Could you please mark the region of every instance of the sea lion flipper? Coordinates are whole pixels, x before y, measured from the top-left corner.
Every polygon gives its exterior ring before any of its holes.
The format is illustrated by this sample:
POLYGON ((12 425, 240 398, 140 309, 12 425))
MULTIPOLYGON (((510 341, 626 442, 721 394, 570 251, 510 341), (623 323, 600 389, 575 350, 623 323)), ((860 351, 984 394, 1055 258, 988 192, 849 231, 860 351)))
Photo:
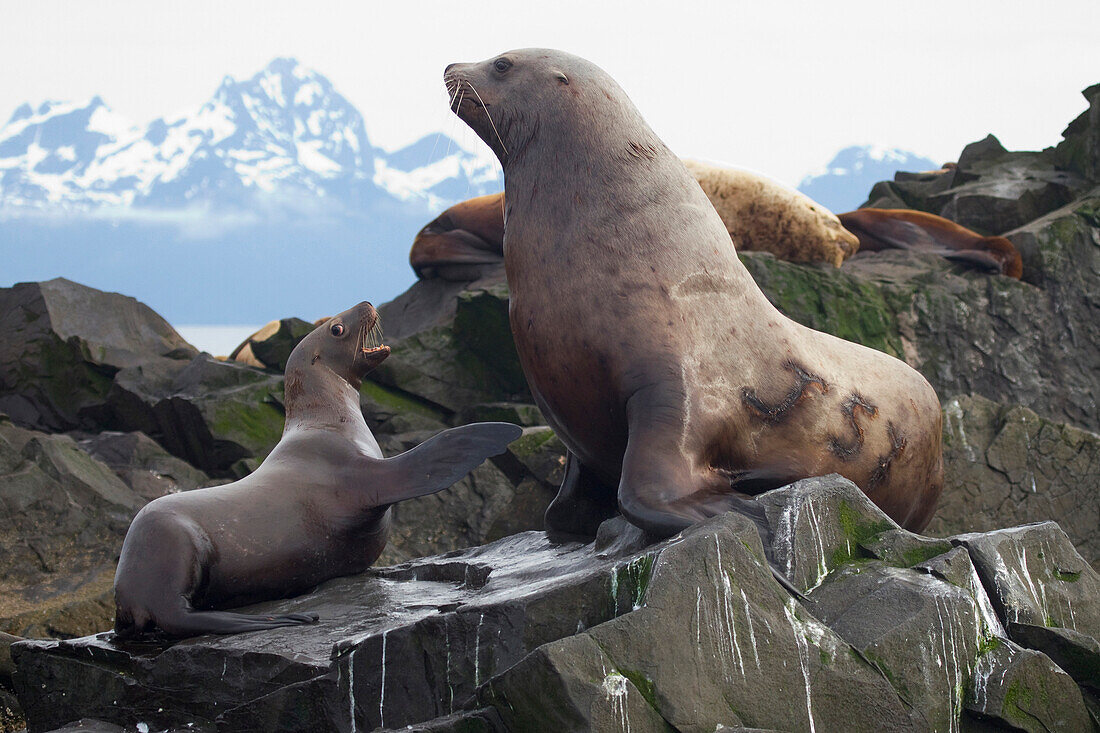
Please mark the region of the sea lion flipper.
POLYGON ((986 272, 993 273, 1004 274, 1004 263, 999 259, 988 252, 977 250, 960 250, 958 251, 949 251, 943 254, 946 259, 974 266, 978 269, 986 272))
MULTIPOLYGON (((162 612, 156 616, 156 625, 170 636, 186 637, 204 634, 234 634, 316 623, 319 615, 313 613, 272 616, 258 616, 227 611, 205 610, 192 610, 188 608, 178 608, 166 613, 162 612)), ((121 629, 118 634, 124 638, 129 635, 126 629, 121 629)))
POLYGON ((390 504, 438 492, 451 486, 483 462, 488 457, 502 453, 508 445, 522 434, 522 428, 511 423, 489 422, 467 425, 446 430, 404 453, 380 462, 380 466, 371 468, 372 473, 381 470, 385 478, 380 482, 372 477, 372 483, 380 485, 377 504, 390 504))
POLYGON ((547 509, 544 518, 544 526, 551 540, 562 541, 579 537, 590 538, 595 536, 600 523, 614 515, 617 509, 616 487, 607 485, 570 450, 566 458, 566 464, 562 483, 557 494, 547 509))
POLYGON ((467 265, 502 263, 503 255, 499 248, 462 228, 446 232, 422 233, 418 235, 410 252, 410 264, 417 276, 423 278, 427 269, 467 265))

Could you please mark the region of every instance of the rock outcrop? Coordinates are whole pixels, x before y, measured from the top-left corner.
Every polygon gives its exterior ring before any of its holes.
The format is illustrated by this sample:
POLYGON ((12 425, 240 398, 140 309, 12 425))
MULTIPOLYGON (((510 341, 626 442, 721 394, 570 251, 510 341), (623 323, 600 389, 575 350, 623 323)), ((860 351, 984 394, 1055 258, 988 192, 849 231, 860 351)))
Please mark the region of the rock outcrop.
MULTIPOLYGON (((564 470, 564 448, 533 404, 509 335, 507 287, 500 266, 483 266, 473 282, 422 281, 380 310, 392 356, 362 385, 361 406, 384 451, 392 456, 446 427, 476 420, 509 420, 528 427, 522 439, 448 491, 398 506, 394 534, 380 563, 408 563, 327 584, 309 596, 263 608, 319 606, 321 626, 257 635, 118 649, 101 638, 27 645, 20 655, 21 688, 35 731, 85 718, 81 730, 111 730, 117 722, 264 730, 381 725, 436 731, 524 729, 534 721, 567 729, 630 727, 636 730, 851 727, 851 710, 872 710, 877 729, 1087 729, 1100 715, 1095 571, 1100 567, 1100 352, 1100 85, 1085 91, 1091 107, 1067 128, 1061 145, 1038 153, 1007 152, 992 138, 967 147, 954 171, 904 175, 874 188, 871 204, 920 208, 1011 239, 1024 257, 1024 281, 974 273, 933 256, 897 251, 858 254, 839 268, 793 264, 751 251, 740 257, 772 302, 801 323, 902 357, 928 377, 944 403, 947 490, 926 538, 899 530, 838 482, 811 480, 761 497, 772 529, 772 554, 805 597, 793 599, 771 581, 755 531, 735 516, 719 518, 652 548, 622 523, 605 525, 595 546, 551 546, 538 530, 564 470)), ((152 311, 132 299, 57 280, 0 289, 0 506, 0 632, 64 639, 101 632, 112 624, 111 577, 125 529, 136 510, 156 496, 234 479, 251 471, 277 442, 283 423, 281 362, 306 325, 284 318, 257 368, 200 355, 152 311)), ((0 636, 0 731, 19 720, 0 636)))
POLYGON ((303 597, 251 607, 258 613, 318 612, 322 620, 315 626, 157 644, 116 644, 108 635, 15 644, 16 686, 32 731, 49 730, 84 717, 124 726, 198 730, 490 730, 716 730, 719 726, 781 730, 924 731, 975 727, 1062 731, 1089 730, 1088 704, 1096 704, 1097 639, 1100 635, 1100 579, 1052 522, 934 541, 899 529, 850 482, 835 476, 802 481, 759 497, 771 527, 771 552, 804 596, 796 599, 773 580, 755 523, 727 513, 652 546, 621 518, 604 523, 595 544, 553 544, 540 532, 520 533, 483 546, 331 581, 303 597))

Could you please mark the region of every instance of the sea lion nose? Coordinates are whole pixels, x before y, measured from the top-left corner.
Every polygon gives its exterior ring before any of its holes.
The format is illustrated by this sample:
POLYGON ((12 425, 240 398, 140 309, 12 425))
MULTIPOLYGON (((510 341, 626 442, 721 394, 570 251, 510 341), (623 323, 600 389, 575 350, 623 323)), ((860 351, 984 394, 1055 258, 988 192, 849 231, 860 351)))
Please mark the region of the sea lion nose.
POLYGON ((446 66, 445 71, 445 75, 449 73, 454 68, 459 64, 455 63, 451 63, 446 66))

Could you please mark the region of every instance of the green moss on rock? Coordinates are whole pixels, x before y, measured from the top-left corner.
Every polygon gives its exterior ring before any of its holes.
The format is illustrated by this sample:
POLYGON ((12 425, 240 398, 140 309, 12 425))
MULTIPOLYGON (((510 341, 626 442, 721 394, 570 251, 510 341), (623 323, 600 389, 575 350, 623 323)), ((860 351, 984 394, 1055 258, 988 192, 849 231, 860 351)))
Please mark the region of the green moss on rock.
POLYGON ((803 265, 777 260, 774 256, 757 253, 747 253, 738 255, 767 297, 784 314, 806 326, 900 357, 903 352, 896 315, 879 287, 869 282, 858 280, 842 271, 821 266, 803 265))

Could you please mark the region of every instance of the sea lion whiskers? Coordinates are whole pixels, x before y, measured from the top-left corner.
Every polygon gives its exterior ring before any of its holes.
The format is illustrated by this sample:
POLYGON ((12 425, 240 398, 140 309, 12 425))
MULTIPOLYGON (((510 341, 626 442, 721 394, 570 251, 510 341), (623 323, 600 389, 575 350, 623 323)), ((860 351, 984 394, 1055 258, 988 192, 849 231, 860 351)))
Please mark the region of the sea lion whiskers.
POLYGON ((480 95, 472 84, 467 79, 465 83, 475 95, 482 107, 493 131, 501 145, 502 150, 506 155, 508 152, 507 148, 488 110, 488 108, 481 99, 480 95))

